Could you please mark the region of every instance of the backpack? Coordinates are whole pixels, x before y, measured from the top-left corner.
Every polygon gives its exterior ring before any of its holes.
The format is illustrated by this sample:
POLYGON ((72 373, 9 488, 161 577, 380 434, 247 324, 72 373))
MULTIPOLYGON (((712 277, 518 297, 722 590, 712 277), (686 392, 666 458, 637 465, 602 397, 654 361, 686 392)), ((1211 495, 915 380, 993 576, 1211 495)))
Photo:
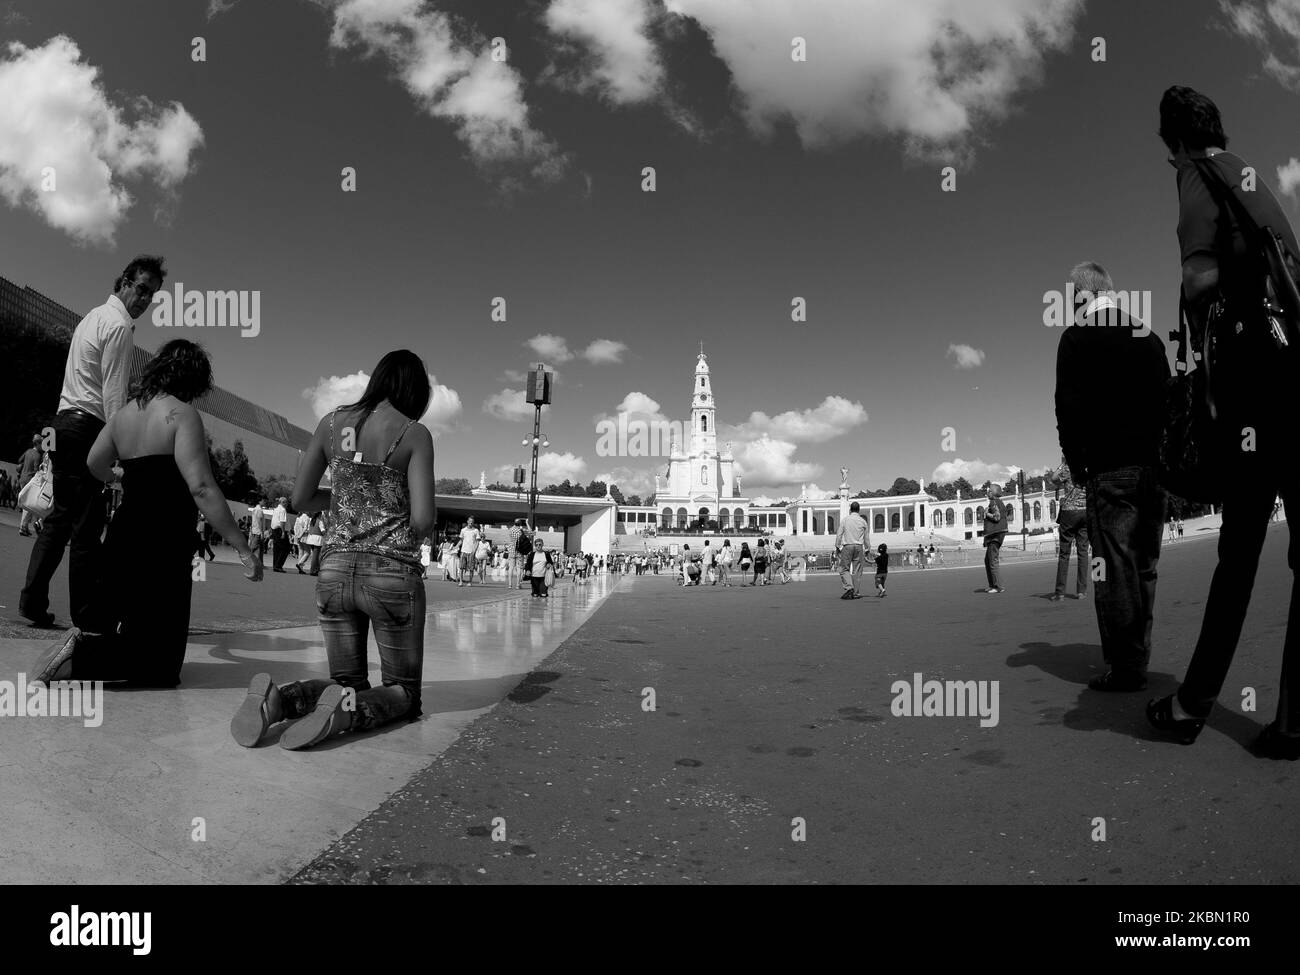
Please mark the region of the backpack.
POLYGON ((518 554, 523 555, 528 555, 532 550, 532 543, 526 531, 521 531, 517 541, 515 549, 518 554))

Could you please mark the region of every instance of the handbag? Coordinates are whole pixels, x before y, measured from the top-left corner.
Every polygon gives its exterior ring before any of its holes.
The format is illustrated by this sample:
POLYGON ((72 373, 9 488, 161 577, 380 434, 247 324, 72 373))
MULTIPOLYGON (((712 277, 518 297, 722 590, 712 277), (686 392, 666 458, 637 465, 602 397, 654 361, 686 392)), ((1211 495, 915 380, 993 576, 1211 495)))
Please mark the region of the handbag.
POLYGON ((1200 368, 1189 372, 1192 353, 1188 311, 1185 300, 1180 298, 1179 329, 1169 335, 1177 344, 1175 373, 1167 382, 1166 415, 1159 453, 1159 481, 1171 493, 1191 503, 1218 504, 1223 500, 1225 468, 1217 446, 1223 442, 1210 384, 1214 354, 1214 339, 1222 309, 1217 301, 1204 331, 1200 368))
POLYGON ((555 571, 548 556, 544 576, 544 587, 549 587, 554 584, 555 576, 555 571))
POLYGON ((22 489, 19 495, 19 506, 40 520, 47 517, 53 509, 54 503, 52 465, 48 456, 43 462, 40 469, 22 489))

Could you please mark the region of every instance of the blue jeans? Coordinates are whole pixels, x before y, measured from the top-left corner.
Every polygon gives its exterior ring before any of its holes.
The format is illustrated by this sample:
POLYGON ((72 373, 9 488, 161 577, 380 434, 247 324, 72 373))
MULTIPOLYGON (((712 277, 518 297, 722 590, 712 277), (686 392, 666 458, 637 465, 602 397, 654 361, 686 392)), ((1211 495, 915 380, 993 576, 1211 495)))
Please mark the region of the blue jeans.
POLYGON ((1077 509, 1061 510, 1058 518, 1059 538, 1058 566, 1054 590, 1055 594, 1064 594, 1067 586, 1072 548, 1077 548, 1078 561, 1076 593, 1081 596, 1087 594, 1090 571, 1089 546, 1086 512, 1077 509))
POLYGON ((1116 672, 1145 675, 1150 657, 1158 562, 1163 531, 1166 497, 1151 468, 1129 467, 1095 475, 1088 481, 1087 526, 1094 555, 1103 559, 1103 578, 1095 580, 1095 600, 1104 660, 1116 672))
POLYGON ((351 728, 358 731, 381 726, 402 718, 416 719, 420 714, 426 596, 420 570, 377 554, 332 551, 322 560, 316 590, 318 614, 328 656, 331 679, 301 681, 281 687, 286 718, 302 717, 313 709, 321 693, 333 682, 356 690, 356 709, 351 728), (380 654, 382 687, 373 689, 368 681, 367 644, 369 626, 373 626, 380 654))

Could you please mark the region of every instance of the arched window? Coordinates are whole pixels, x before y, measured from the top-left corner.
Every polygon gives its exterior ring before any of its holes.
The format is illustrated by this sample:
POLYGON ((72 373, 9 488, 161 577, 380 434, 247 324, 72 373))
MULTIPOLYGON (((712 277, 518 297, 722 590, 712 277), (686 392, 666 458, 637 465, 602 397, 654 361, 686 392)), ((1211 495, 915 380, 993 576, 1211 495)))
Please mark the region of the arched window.
POLYGON ((827 519, 827 534, 833 534, 835 531, 834 517, 828 514, 827 519))
POLYGON ((1041 502, 1036 501, 1033 505, 1034 519, 1036 521, 1041 521, 1042 515, 1042 511, 1041 502))
POLYGON ((947 527, 953 527, 955 524, 955 513, 953 508, 947 508, 945 518, 947 527))
POLYGON ((687 522, 688 514, 686 509, 683 507, 678 509, 677 513, 678 521, 678 527, 684 530, 687 526, 687 522))
POLYGON ((704 527, 709 520, 709 508, 705 507, 699 508, 699 520, 702 528, 704 527))
POLYGON ((737 528, 741 528, 744 523, 744 513, 742 508, 734 508, 733 513, 734 523, 737 528))
POLYGON ((972 511, 970 508, 964 509, 964 526, 972 526, 973 522, 973 516, 972 511))
POLYGON ((1031 515, 1031 509, 1029 503, 1025 502, 1022 507, 1023 507, 1023 515, 1024 521, 1029 522, 1031 515))
POLYGON ((700 387, 702 390, 705 386, 705 379, 702 375, 700 378, 700 387))
POLYGON ((907 524, 908 530, 915 530, 916 526, 916 514, 915 509, 907 512, 907 524))
POLYGON ((1014 508, 1008 504, 1005 509, 1007 520, 1009 524, 1014 520, 1014 508))
POLYGON ((707 415, 702 414, 700 418, 701 424, 701 431, 706 433, 708 429, 707 420, 707 415))
POLYGON ((661 513, 662 528, 667 529, 671 528, 672 518, 672 509, 666 506, 661 513))
POLYGON ((885 532, 885 518, 883 513, 876 513, 873 518, 873 531, 878 532, 885 532))
POLYGON ((727 529, 729 525, 729 511, 725 507, 720 509, 719 516, 719 528, 723 530, 727 529))
POLYGON ((978 521, 982 524, 984 520, 985 514, 985 508, 982 506, 978 506, 976 509, 975 516, 978 521))
POLYGON ((708 469, 707 465, 702 465, 701 470, 701 483, 707 485, 708 483, 708 469))
POLYGON ((1049 502, 1049 517, 1055 520, 1057 512, 1057 505, 1055 500, 1049 502))
POLYGON ((900 516, 898 512, 893 512, 890 516, 890 531, 896 532, 900 530, 900 516))

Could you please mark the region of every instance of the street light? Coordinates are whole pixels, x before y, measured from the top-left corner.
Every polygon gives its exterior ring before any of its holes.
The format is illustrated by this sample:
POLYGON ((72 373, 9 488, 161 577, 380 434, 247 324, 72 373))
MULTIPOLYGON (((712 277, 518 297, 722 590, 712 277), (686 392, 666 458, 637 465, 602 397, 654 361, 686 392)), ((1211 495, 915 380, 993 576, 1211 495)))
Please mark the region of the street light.
POLYGON ((529 528, 536 531, 535 511, 537 500, 537 475, 539 446, 545 448, 550 446, 550 442, 542 437, 540 429, 540 420, 542 408, 551 402, 553 374, 547 370, 543 364, 539 363, 529 374, 526 389, 526 402, 535 405, 534 429, 532 438, 523 440, 522 445, 527 446, 531 445, 531 478, 530 485, 529 528))

